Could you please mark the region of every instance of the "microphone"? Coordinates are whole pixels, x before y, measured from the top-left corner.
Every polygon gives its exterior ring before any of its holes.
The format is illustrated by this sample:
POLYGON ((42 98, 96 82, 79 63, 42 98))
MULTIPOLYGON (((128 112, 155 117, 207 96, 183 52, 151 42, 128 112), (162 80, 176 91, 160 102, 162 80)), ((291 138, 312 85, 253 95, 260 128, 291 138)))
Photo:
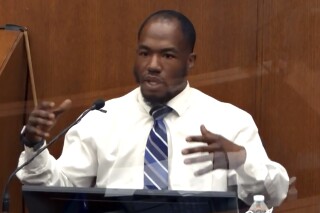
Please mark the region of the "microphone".
POLYGON ((105 104, 105 101, 101 99, 98 99, 98 101, 97 99, 89 109, 90 110, 97 110, 106 112, 105 110, 101 110, 101 108, 103 108, 105 104))
POLYGON ((99 99, 93 103, 91 107, 87 109, 72 123, 67 127, 64 129, 50 141, 44 146, 36 151, 36 153, 29 159, 21 165, 14 170, 9 177, 5 186, 3 194, 2 205, 2 213, 6 213, 9 212, 9 201, 10 201, 8 189, 10 183, 12 179, 16 174, 19 171, 34 160, 37 156, 51 145, 64 134, 72 127, 81 121, 82 118, 87 115, 90 111, 94 110, 98 110, 104 113, 108 112, 107 111, 100 108, 103 108, 105 104, 105 100, 99 99))

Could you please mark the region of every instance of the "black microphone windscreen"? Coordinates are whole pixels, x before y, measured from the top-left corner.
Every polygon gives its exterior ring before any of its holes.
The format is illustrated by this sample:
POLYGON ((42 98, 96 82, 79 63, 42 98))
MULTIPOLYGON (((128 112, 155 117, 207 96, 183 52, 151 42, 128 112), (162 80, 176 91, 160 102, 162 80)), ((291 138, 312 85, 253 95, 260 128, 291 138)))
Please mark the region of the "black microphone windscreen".
POLYGON ((98 110, 104 107, 105 103, 106 102, 102 99, 99 99, 95 101, 93 105, 93 109, 98 110))

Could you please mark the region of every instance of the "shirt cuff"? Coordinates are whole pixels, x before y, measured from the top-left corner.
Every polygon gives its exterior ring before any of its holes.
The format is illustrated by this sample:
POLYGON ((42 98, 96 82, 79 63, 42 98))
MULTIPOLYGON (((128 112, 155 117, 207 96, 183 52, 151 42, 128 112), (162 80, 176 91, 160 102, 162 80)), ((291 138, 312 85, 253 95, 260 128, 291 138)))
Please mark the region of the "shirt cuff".
POLYGON ((32 141, 28 140, 25 136, 25 132, 26 126, 24 125, 20 133, 20 140, 23 145, 25 145, 25 147, 33 148, 33 151, 37 151, 39 149, 44 145, 44 141, 43 139, 39 142, 32 141))

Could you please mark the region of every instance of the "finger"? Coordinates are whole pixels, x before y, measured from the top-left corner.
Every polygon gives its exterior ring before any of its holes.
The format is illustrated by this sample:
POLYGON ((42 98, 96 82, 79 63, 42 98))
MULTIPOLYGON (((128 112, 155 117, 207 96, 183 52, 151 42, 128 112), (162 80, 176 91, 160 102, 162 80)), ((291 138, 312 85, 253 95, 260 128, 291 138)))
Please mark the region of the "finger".
POLYGON ((203 124, 200 126, 200 130, 202 135, 206 135, 206 134, 210 133, 203 124))
POLYGON ((34 141, 38 138, 40 138, 41 141, 41 138, 48 138, 50 136, 49 132, 39 128, 32 126, 28 126, 27 128, 26 137, 32 141, 34 141))
POLYGON ((190 136, 186 138, 186 141, 189 142, 197 142, 212 143, 220 138, 220 135, 215 134, 207 130, 205 126, 203 125, 201 125, 200 128, 201 136, 199 135, 190 136))
POLYGON ((29 125, 34 126, 46 126, 48 127, 54 124, 53 120, 48 118, 36 117, 31 116, 28 121, 28 125, 27 123, 28 127, 29 125))
POLYGON ((201 125, 200 128, 201 134, 202 134, 204 138, 208 138, 209 141, 217 141, 221 139, 222 137, 221 135, 213 133, 206 129, 207 128, 203 125, 201 125))
POLYGON ((225 156, 225 153, 221 152, 215 152, 213 155, 211 152, 211 154, 204 156, 200 156, 198 157, 185 159, 185 164, 190 164, 203 162, 207 161, 211 161, 212 163, 209 165, 201 169, 196 171, 194 174, 196 176, 200 176, 210 172, 216 169, 229 169, 229 164, 227 156, 225 156))
POLYGON ((62 114, 62 113, 71 108, 72 102, 70 99, 67 99, 63 101, 58 107, 53 110, 52 109, 52 113, 54 113, 56 118, 62 114))
POLYGON ((213 164, 211 164, 199 170, 194 173, 195 176, 200 176, 210 172, 213 170, 213 164))
MULTIPOLYGON (((203 134, 201 135, 196 135, 188 136, 186 139, 187 142, 205 142, 204 139, 203 134)), ((202 126, 204 127, 204 125, 202 125, 200 127, 201 134, 202 132, 202 126)))
POLYGON ((182 150, 182 154, 184 155, 196 153, 203 152, 207 152, 211 153, 221 150, 221 147, 217 144, 210 144, 210 146, 200 146, 196 147, 188 148, 182 150))
POLYGON ((199 136, 188 136, 186 139, 187 142, 198 142, 210 144, 217 142, 223 138, 221 135, 215 134, 210 132, 206 132, 205 135, 199 136))
POLYGON ((42 130, 33 126, 28 126, 26 127, 27 129, 25 137, 30 141, 38 142, 42 140, 44 138, 48 138, 50 136, 49 132, 45 131, 42 130))
POLYGON ((200 126, 200 130, 202 135, 204 139, 208 138, 212 138, 212 137, 214 134, 207 130, 205 126, 203 124, 200 126))
POLYGON ((30 118, 34 118, 40 117, 46 119, 52 119, 54 118, 54 114, 49 111, 55 106, 55 103, 50 101, 42 101, 38 106, 37 108, 32 111, 29 117, 30 118))
POLYGON ((55 105, 55 103, 51 101, 43 101, 38 105, 37 109, 43 110, 47 110, 52 109, 55 105))
POLYGON ((202 135, 200 136, 188 136, 186 139, 187 142, 197 142, 206 143, 204 140, 203 136, 202 135))
POLYGON ((28 117, 32 119, 37 118, 50 119, 54 119, 54 114, 49 111, 51 109, 36 109, 34 110, 30 113, 30 116, 28 117))
POLYGON ((187 158, 184 160, 184 163, 188 165, 189 164, 200 163, 208 161, 211 161, 212 162, 214 157, 213 155, 215 154, 211 153, 210 154, 198 156, 199 157, 187 158))

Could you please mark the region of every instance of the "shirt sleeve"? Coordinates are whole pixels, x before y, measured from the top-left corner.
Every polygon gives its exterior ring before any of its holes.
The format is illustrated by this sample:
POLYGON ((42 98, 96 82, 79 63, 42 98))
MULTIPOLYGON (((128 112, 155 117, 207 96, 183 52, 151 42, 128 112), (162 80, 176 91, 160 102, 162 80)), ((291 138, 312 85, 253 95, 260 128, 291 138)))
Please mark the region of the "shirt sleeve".
MULTIPOLYGON (((72 186, 71 182, 63 175, 57 167, 57 161, 49 152, 47 148, 43 152, 33 159, 30 163, 25 166, 21 168, 21 170, 17 172, 17 176, 23 184, 35 185, 56 186, 72 186)), ((25 146, 25 150, 20 154, 19 161, 18 165, 19 167, 33 157, 37 153, 33 149, 25 146)))
POLYGON ((237 184, 238 197, 249 205, 253 202, 253 195, 260 194, 265 196, 268 207, 280 205, 287 195, 289 184, 289 178, 286 169, 280 164, 269 159, 259 136, 258 131, 253 119, 249 119, 248 125, 241 129, 234 142, 245 147, 246 153, 246 160, 244 164, 233 171, 231 170, 229 174, 229 185, 237 184))
MULTIPOLYGON (((17 171, 17 176, 23 184, 41 185, 50 186, 68 186, 87 187, 91 186, 96 174, 96 166, 94 158, 94 151, 92 151, 92 141, 87 138, 81 138, 78 128, 72 128, 67 134, 65 138, 63 150, 59 159, 55 159, 49 152, 48 149, 46 149, 18 172, 17 171)), ((25 146, 25 150, 21 154, 19 158, 19 166, 20 166, 37 153, 31 148, 25 146)))

